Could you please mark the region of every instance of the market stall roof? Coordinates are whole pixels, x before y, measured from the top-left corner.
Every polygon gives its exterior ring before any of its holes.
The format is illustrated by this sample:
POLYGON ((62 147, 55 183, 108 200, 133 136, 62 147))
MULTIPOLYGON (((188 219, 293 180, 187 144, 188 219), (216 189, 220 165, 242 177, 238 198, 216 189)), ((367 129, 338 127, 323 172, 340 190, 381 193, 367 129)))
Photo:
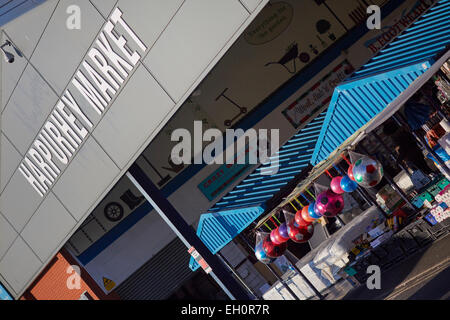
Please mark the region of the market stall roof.
MULTIPOLYGON (((264 212, 264 207, 260 206, 256 206, 248 208, 231 210, 227 211, 203 214, 200 219, 197 231, 198 236, 212 253, 215 254, 223 248, 254 221, 258 217, 264 212)), ((192 256, 189 263, 189 267, 194 271, 199 268, 199 265, 192 256)))
POLYGON ((260 205, 270 199, 293 179, 300 172, 309 165, 314 147, 316 143, 325 118, 325 111, 317 116, 294 136, 278 151, 276 156, 271 158, 273 162, 270 164, 263 165, 258 168, 238 185, 211 208, 208 212, 214 212, 249 206, 260 205), (275 169, 278 170, 276 174, 267 175, 262 174, 275 169))
POLYGON ((313 154, 311 163, 315 165, 324 160, 337 148, 353 134, 390 105, 413 83, 432 67, 436 61, 447 49, 450 42, 450 0, 440 0, 425 14, 414 23, 375 57, 357 71, 345 82, 336 88, 317 144, 313 154))

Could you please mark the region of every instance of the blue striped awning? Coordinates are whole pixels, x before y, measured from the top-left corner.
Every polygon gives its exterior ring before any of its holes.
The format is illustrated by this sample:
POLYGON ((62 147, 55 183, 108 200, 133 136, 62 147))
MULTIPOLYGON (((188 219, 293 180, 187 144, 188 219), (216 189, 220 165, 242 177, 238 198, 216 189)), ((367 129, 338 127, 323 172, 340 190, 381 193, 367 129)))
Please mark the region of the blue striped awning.
POLYGON ((208 212, 213 212, 245 207, 260 205, 270 199, 286 185, 305 168, 309 165, 310 161, 324 121, 326 113, 324 112, 316 117, 307 125, 295 135, 284 145, 280 149, 276 156, 270 159, 274 161, 271 164, 263 165, 258 168, 211 208, 208 212), (261 174, 275 168, 279 170, 276 174, 270 175, 261 174))
MULTIPOLYGON (((197 235, 214 255, 230 242, 264 212, 264 207, 259 206, 242 209, 238 209, 212 213, 203 214, 200 219, 197 231, 197 235)), ((199 266, 192 256, 190 260, 189 266, 193 271, 198 270, 199 266)))
POLYGON ((418 20, 408 28, 395 40, 350 77, 347 81, 335 89, 319 138, 312 157, 311 163, 315 165, 325 159, 346 140, 383 110, 417 79, 430 68, 443 52, 448 49, 450 42, 450 0, 440 0, 418 20))

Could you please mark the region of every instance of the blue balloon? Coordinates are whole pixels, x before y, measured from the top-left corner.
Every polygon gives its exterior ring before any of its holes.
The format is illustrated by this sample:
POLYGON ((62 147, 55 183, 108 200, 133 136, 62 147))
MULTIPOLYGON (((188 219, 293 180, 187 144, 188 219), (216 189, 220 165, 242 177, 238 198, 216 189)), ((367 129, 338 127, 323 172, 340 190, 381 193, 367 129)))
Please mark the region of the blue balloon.
POLYGON ((314 219, 318 219, 322 217, 317 211, 315 207, 315 201, 311 203, 310 204, 308 209, 308 213, 310 217, 314 219))
POLYGON ((275 259, 273 258, 268 257, 266 253, 263 248, 263 241, 261 241, 256 245, 255 250, 255 255, 257 259, 261 262, 265 264, 269 264, 275 261, 275 259))
POLYGON ((341 189, 348 193, 353 192, 357 189, 358 185, 355 181, 351 180, 349 176, 347 175, 345 175, 341 180, 340 187, 341 185, 341 189))

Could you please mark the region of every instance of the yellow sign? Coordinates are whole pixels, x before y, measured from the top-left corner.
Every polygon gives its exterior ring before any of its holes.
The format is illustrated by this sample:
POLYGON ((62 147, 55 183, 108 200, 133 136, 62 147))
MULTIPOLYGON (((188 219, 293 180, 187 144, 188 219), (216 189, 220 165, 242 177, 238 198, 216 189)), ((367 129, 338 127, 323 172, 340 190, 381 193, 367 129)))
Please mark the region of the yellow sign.
POLYGON ((104 286, 107 291, 111 291, 116 285, 114 281, 106 278, 104 276, 103 278, 103 282, 104 286))

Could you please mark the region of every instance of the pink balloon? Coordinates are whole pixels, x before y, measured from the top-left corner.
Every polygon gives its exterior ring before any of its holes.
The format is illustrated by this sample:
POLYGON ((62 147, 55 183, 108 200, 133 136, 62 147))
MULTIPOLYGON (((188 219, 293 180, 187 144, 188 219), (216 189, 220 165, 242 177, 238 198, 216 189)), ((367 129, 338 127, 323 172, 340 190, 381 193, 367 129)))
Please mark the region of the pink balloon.
POLYGON ((331 189, 323 192, 317 197, 316 202, 316 206, 319 213, 326 217, 333 217, 340 213, 344 207, 344 201, 342 195, 334 193, 331 189))
POLYGON ((330 186, 332 191, 337 194, 342 194, 345 192, 341 187, 341 182, 342 178, 341 176, 337 176, 332 179, 330 186))

